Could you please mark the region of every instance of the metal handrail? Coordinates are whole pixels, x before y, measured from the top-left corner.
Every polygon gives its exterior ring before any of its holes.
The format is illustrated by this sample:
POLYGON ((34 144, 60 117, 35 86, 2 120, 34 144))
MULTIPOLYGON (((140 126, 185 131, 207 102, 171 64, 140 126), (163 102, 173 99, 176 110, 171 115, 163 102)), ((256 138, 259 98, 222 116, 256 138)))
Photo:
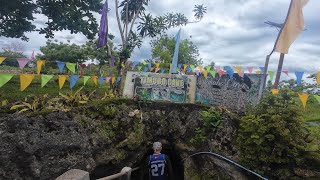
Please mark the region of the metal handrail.
POLYGON ((139 167, 133 168, 133 169, 129 167, 124 167, 119 173, 115 174, 105 177, 98 179, 99 180, 112 180, 126 175, 127 176, 127 180, 130 180, 131 178, 131 174, 134 170, 135 171, 139 169, 139 167))
POLYGON ((208 155, 212 155, 228 162, 229 163, 230 163, 248 172, 249 172, 254 175, 264 180, 268 180, 268 179, 257 173, 249 169, 248 169, 241 165, 227 158, 215 153, 211 152, 197 152, 199 153, 195 153, 191 155, 186 158, 185 157, 182 161, 186 160, 186 159, 197 155, 201 155, 205 154, 208 155))

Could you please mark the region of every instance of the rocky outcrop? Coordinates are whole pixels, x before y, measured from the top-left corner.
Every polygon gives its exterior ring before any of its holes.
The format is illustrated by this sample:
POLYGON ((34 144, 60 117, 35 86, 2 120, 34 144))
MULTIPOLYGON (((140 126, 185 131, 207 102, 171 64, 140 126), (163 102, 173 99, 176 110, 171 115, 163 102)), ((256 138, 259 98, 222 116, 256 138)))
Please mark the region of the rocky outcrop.
MULTIPOLYGON (((237 152, 233 145, 238 122, 237 118, 233 117, 231 113, 222 110, 222 125, 215 133, 206 134, 205 141, 197 143, 191 143, 191 139, 196 136, 195 129, 203 126, 202 118, 199 112, 209 108, 205 106, 190 104, 152 103, 127 100, 116 100, 96 103, 83 107, 73 109, 72 112, 56 112, 29 114, 0 114, 0 179, 54 179, 70 169, 80 169, 90 172, 92 179, 119 172, 124 166, 133 167, 139 166, 150 150, 150 146, 153 141, 161 140, 165 143, 163 150, 171 156, 175 164, 178 179, 184 178, 183 165, 182 159, 187 158, 191 153, 199 151, 214 151, 231 158, 236 158, 237 152)), ((188 160, 189 170, 193 165, 192 159, 188 160)), ((224 167, 215 167, 223 172, 224 167)))

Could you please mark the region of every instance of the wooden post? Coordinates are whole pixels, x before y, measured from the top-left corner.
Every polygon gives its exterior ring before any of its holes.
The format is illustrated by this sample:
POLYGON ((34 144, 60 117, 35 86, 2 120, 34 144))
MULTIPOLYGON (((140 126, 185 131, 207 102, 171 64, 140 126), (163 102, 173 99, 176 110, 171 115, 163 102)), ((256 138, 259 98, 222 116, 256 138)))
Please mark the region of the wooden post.
POLYGON ((283 53, 281 53, 280 56, 278 67, 278 68, 275 81, 273 88, 274 89, 278 89, 280 78, 282 71, 282 70, 284 59, 285 54, 283 53))
POLYGON ((258 100, 260 101, 261 97, 262 99, 263 90, 264 90, 267 78, 267 74, 268 66, 271 54, 269 55, 267 55, 265 63, 264 70, 263 74, 264 76, 260 85, 258 100))

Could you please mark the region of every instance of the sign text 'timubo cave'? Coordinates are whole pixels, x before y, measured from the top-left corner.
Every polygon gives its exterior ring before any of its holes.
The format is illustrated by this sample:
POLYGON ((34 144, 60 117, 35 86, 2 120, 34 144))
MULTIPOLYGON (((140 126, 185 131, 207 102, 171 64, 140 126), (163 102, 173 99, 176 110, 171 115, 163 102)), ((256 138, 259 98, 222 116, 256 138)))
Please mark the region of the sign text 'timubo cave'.
POLYGON ((218 74, 214 77, 216 78, 208 77, 207 79, 202 75, 197 78, 196 99, 197 102, 201 102, 217 106, 222 106, 230 108, 230 109, 243 110, 247 104, 256 104, 258 100, 258 94, 259 88, 263 75, 251 74, 245 74, 242 79, 236 72, 231 80, 228 75, 224 75, 220 78, 218 74))
MULTIPOLYGON (((185 103, 190 101, 188 94, 188 85, 191 81, 188 76, 182 75, 161 74, 141 72, 128 72, 127 76, 125 89, 124 94, 126 96, 138 96, 143 99, 149 100, 153 100, 168 101, 178 103, 185 103), (134 93, 130 93, 131 90, 134 93)), ((195 82, 195 77, 194 80, 195 82)))

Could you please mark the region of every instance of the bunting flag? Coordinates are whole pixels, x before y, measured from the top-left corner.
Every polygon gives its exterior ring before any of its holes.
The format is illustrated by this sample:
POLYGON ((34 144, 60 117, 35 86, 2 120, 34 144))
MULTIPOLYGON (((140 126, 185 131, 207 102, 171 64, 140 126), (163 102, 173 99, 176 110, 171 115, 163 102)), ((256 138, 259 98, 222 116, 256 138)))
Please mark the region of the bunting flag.
POLYGON ((279 94, 279 90, 277 89, 272 89, 271 91, 273 95, 275 95, 279 94))
POLYGON ((222 77, 224 73, 224 71, 222 70, 219 71, 219 76, 222 77))
POLYGON ((137 68, 140 72, 142 68, 142 66, 137 66, 137 68))
POLYGON ((179 72, 181 70, 178 68, 176 68, 176 72, 179 72))
POLYGON ((5 57, 0 57, 0 64, 7 58, 5 57))
POLYGON ((7 82, 11 80, 14 75, 12 74, 0 74, 0 88, 7 83, 7 82))
POLYGON ((158 67, 159 69, 160 63, 155 63, 157 69, 158 67))
POLYGON ((247 67, 248 71, 250 74, 253 73, 253 68, 255 67, 249 66, 251 67, 247 67))
POLYGON ((188 64, 183 64, 184 70, 185 72, 188 66, 188 64))
POLYGON ((296 78, 297 76, 297 82, 296 80, 297 84, 298 86, 299 84, 300 86, 301 82, 304 72, 295 72, 296 78))
POLYGON ((316 95, 314 95, 315 99, 320 103, 320 96, 316 95))
POLYGON ((116 79, 115 80, 115 76, 114 78, 113 76, 111 80, 112 84, 114 84, 116 79))
POLYGON ((271 82, 272 80, 273 82, 274 76, 274 71, 268 71, 269 77, 271 82))
POLYGON ((83 79, 84 77, 83 83, 84 81, 84 87, 90 78, 90 76, 84 76, 83 79))
POLYGON ((177 68, 180 70, 182 68, 182 64, 178 64, 177 68))
POLYGON ((317 85, 320 85, 320 72, 318 72, 317 75, 316 82, 317 80, 317 85))
POLYGON ((102 85, 103 85, 104 79, 103 75, 102 77, 101 75, 99 79, 99 84, 102 85))
POLYGON ((108 83, 111 79, 111 77, 106 77, 106 83, 108 83))
POLYGON ((100 48, 102 48, 107 43, 107 39, 106 41, 108 34, 108 16, 107 18, 108 10, 108 0, 106 0, 103 6, 102 11, 100 22, 100 24, 98 36, 99 36, 98 43, 97 47, 100 48))
POLYGON ((45 61, 43 60, 38 60, 37 63, 37 74, 39 75, 41 71, 42 66, 46 65, 45 64, 45 61))
POLYGON ((155 71, 156 74, 160 69, 161 68, 156 68, 155 71))
POLYGON ((148 69, 151 69, 152 65, 151 63, 148 63, 148 69))
POLYGON ((265 67, 259 67, 259 68, 261 72, 261 73, 265 73, 264 72, 265 67))
POLYGON ((144 61, 141 63, 145 66, 149 63, 146 62, 144 61))
POLYGON ((59 72, 62 73, 65 66, 65 63, 64 62, 56 61, 59 69, 59 72))
POLYGON ((147 72, 148 71, 148 67, 145 66, 144 68, 144 72, 147 72))
POLYGON ((224 69, 227 73, 227 71, 233 69, 229 66, 224 66, 224 69))
POLYGON ((95 85, 99 84, 98 83, 98 77, 96 76, 92 76, 92 79, 95 85))
POLYGON ((256 74, 261 74, 261 72, 262 71, 258 70, 257 69, 256 74))
POLYGON ((212 70, 208 72, 213 76, 211 77, 215 78, 216 74, 216 71, 214 70, 212 70))
POLYGON ((70 78, 70 89, 72 89, 76 84, 79 78, 79 75, 71 75, 70 78))
POLYGON ((289 73, 288 75, 288 70, 283 70, 282 72, 286 74, 288 77, 289 73))
POLYGON ((20 87, 20 91, 24 91, 31 83, 34 78, 34 74, 20 74, 20 82, 21 86, 20 87))
POLYGON ((228 69, 230 70, 227 70, 227 72, 229 76, 230 79, 233 79, 234 71, 232 69, 228 69))
POLYGON ((309 94, 302 93, 300 94, 299 92, 299 96, 305 110, 307 102, 309 95, 309 94))
POLYGON ((180 28, 176 36, 176 42, 175 46, 174 55, 172 61, 172 68, 171 66, 169 74, 170 73, 176 73, 176 71, 175 71, 177 67, 178 61, 179 50, 180 44, 180 40, 181 28, 180 28))
POLYGON ((238 74, 239 76, 241 73, 241 68, 242 67, 238 66, 233 67, 235 68, 235 70, 238 74))
POLYGON ((192 72, 192 69, 189 67, 187 67, 187 71, 188 73, 192 72))
POLYGON ((205 71, 203 71, 204 76, 207 80, 208 75, 208 71, 206 69, 205 71))
POLYGON ((59 89, 61 90, 64 85, 67 78, 67 76, 65 75, 60 75, 58 76, 59 82, 59 89))
POLYGON ((195 65, 190 65, 191 70, 194 71, 195 67, 195 65))
POLYGON ((166 69, 164 68, 162 68, 161 71, 162 74, 165 73, 166 69))
POLYGON ((211 65, 209 65, 204 68, 209 72, 211 69, 211 65))
POLYGON ((17 58, 17 59, 20 69, 23 69, 30 60, 31 62, 31 59, 27 58, 17 58))
POLYGON ((220 70, 220 66, 216 66, 215 68, 217 72, 220 72, 221 68, 220 70))
POLYGON ((41 75, 41 87, 43 88, 53 77, 53 75, 41 75))
POLYGON ((75 73, 76 69, 75 70, 76 64, 74 63, 66 63, 66 67, 73 73, 75 73))
POLYGON ((279 34, 275 45, 274 48, 275 51, 281 53, 288 54, 289 49, 291 45, 299 35, 304 29, 304 19, 302 10, 304 6, 308 3, 308 0, 291 0, 290 6, 289 9, 286 20, 279 34))

